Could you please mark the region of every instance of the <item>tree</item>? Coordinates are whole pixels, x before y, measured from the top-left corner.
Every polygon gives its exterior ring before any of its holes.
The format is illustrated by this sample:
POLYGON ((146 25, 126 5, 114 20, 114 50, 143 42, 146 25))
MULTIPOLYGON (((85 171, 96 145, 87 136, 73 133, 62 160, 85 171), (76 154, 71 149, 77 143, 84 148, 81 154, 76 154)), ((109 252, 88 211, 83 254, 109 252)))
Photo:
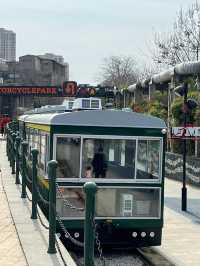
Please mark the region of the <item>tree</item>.
POLYGON ((186 61, 193 61, 199 59, 200 37, 200 4, 196 2, 196 3, 192 4, 190 8, 184 12, 181 8, 174 23, 172 31, 169 33, 162 34, 156 33, 154 41, 155 49, 152 53, 153 59, 155 63, 162 64, 164 66, 169 65, 167 66, 172 66, 179 63, 186 61))
POLYGON ((151 101, 147 100, 144 100, 139 103, 132 103, 131 106, 132 110, 136 112, 139 112, 149 114, 153 116, 155 116, 165 120, 166 122, 167 120, 167 107, 166 96, 166 92, 161 93, 163 92, 156 91, 152 96, 152 97, 151 101))
POLYGON ((166 106, 164 106, 161 102, 157 101, 152 101, 154 102, 149 103, 148 112, 150 115, 158 117, 165 120, 166 122, 167 118, 167 110, 166 106))
POLYGON ((101 73, 101 80, 103 85, 114 86, 115 86, 119 89, 123 89, 136 82, 138 78, 138 73, 137 66, 135 61, 132 57, 126 56, 110 56, 112 57, 105 58, 102 66, 101 73))

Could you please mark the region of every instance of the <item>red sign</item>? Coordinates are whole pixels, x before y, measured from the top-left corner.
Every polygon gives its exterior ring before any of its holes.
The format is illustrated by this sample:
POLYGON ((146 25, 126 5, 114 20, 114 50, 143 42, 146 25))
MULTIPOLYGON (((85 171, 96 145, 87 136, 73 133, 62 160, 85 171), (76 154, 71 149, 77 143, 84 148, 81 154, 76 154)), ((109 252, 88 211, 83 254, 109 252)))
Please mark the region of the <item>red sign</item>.
POLYGON ((77 86, 76 82, 72 81, 67 81, 69 82, 65 82, 63 88, 62 87, 52 86, 0 86, 0 96, 23 96, 21 95, 29 96, 33 96, 31 95, 38 96, 54 96, 56 97, 73 96, 76 94, 77 90, 77 86))
POLYGON ((200 127, 195 127, 191 126, 193 127, 172 127, 171 130, 171 138, 176 139, 193 139, 200 138, 200 127))
POLYGON ((33 86, 35 87, 0 87, 0 95, 31 95, 29 94, 34 95, 39 94, 39 95, 43 94, 41 95, 53 94, 53 95, 58 93, 58 88, 54 87, 37 87, 33 86))
POLYGON ((77 83, 73 81, 67 81, 69 82, 64 82, 63 87, 65 96, 75 96, 77 92, 77 83))

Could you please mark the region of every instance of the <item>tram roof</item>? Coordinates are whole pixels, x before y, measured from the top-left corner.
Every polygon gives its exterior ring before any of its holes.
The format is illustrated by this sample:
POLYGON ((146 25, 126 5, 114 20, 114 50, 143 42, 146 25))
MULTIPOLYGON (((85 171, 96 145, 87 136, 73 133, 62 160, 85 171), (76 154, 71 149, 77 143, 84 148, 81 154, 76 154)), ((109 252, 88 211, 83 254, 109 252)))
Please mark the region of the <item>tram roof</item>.
POLYGON ((50 125, 60 125, 81 126, 87 126, 108 127, 112 127, 135 128, 166 128, 166 124, 162 119, 148 115, 143 114, 134 112, 127 112, 119 110, 89 110, 87 111, 79 111, 66 113, 42 114, 37 114, 25 116, 24 119, 18 119, 20 120, 31 123, 50 125))

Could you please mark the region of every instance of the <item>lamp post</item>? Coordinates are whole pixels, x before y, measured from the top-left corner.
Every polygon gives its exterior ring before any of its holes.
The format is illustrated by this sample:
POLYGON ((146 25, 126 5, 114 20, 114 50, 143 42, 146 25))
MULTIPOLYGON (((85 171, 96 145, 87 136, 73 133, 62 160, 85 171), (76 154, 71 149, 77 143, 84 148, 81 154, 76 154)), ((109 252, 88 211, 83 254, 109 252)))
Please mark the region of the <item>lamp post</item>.
POLYGON ((183 170, 182 189, 182 196, 181 207, 182 211, 187 211, 187 196, 186 177, 186 157, 187 153, 186 144, 186 140, 185 135, 187 123, 187 117, 188 111, 193 109, 197 107, 197 102, 193 99, 188 99, 188 84, 186 81, 183 85, 179 86, 174 89, 176 95, 185 97, 184 98, 183 104, 184 122, 183 147, 183 170))
MULTIPOLYGON (((182 195, 182 211, 186 211, 187 209, 187 195, 186 178, 186 155, 187 151, 186 146, 186 140, 184 137, 183 142, 183 178, 182 195)), ((184 130, 186 130, 187 120, 187 101, 188 87, 187 83, 183 85, 184 99, 184 130)))

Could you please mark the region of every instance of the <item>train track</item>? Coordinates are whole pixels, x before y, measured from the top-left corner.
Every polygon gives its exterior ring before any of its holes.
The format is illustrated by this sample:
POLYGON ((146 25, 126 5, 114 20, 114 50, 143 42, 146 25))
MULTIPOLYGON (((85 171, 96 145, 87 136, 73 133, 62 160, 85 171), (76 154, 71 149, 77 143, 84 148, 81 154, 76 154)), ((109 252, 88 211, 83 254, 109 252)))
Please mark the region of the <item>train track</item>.
POLYGON ((139 253, 149 264, 149 266, 175 266, 175 263, 174 263, 160 253, 155 250, 154 248, 148 247, 147 248, 143 248, 137 249, 139 253))
MULTIPOLYGON (((123 250, 119 249, 105 250, 101 259, 99 257, 98 253, 95 253, 95 257, 94 262, 95 262, 95 266, 175 266, 175 264, 174 264, 161 255, 156 252, 153 248, 142 248, 140 249, 135 249, 123 250)), ((84 265, 84 261, 83 252, 79 251, 73 252, 75 251, 71 252, 70 253, 73 258, 77 264, 77 266, 82 266, 84 265)))
MULTIPOLYGON (((100 260, 99 255, 97 252, 95 255, 95 260, 94 258, 95 266, 134 266, 151 266, 144 259, 144 257, 140 255, 137 251, 138 250, 107 250, 103 252, 103 256, 100 260)), ((76 255, 73 251, 71 254, 78 266, 83 266, 84 262, 83 253, 79 252, 78 254, 76 251, 76 255)))

